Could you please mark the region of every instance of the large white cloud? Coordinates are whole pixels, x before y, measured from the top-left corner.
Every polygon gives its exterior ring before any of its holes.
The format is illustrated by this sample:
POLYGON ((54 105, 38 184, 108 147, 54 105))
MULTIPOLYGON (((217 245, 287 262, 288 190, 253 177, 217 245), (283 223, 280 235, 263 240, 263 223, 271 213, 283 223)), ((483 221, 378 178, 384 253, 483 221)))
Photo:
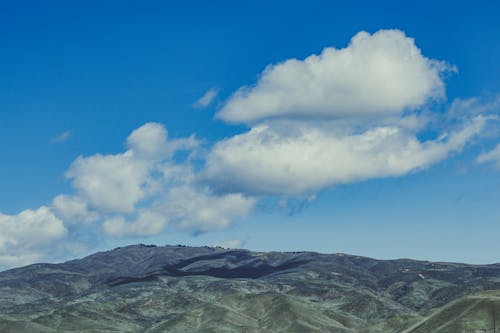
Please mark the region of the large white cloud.
POLYGON ((381 30, 372 35, 366 32, 360 32, 353 37, 348 47, 341 49, 325 48, 320 55, 312 55, 303 60, 291 59, 279 64, 268 66, 254 87, 243 87, 230 97, 217 116, 227 122, 254 122, 262 118, 285 116, 310 116, 349 117, 386 114, 399 114, 407 109, 420 107, 430 100, 443 98, 445 94, 444 85, 440 73, 453 68, 442 62, 424 57, 411 38, 405 36, 404 32, 397 30, 381 30))
POLYGON ((282 124, 274 122, 253 128, 248 132, 217 143, 207 159, 204 176, 212 186, 223 192, 240 192, 258 194, 282 194, 289 195, 310 193, 326 187, 373 178, 403 175, 414 170, 423 169, 447 157, 450 153, 459 151, 476 135, 482 131, 486 118, 479 116, 458 128, 433 140, 419 141, 414 133, 403 128, 394 126, 383 126, 371 128, 359 133, 336 132, 334 127, 310 125, 300 122, 282 124))
POLYGON ((77 195, 60 195, 53 199, 53 208, 59 216, 72 222, 92 222, 99 219, 104 220, 103 229, 107 234, 118 237, 125 236, 151 236, 164 231, 167 224, 174 223, 179 227, 197 231, 205 231, 227 227, 234 220, 245 216, 253 207, 255 199, 238 194, 215 195, 211 190, 195 184, 197 176, 189 159, 180 162, 173 159, 174 153, 179 150, 193 151, 201 143, 193 136, 187 138, 170 140, 163 125, 155 123, 147 123, 131 133, 126 142, 127 150, 123 153, 104 155, 97 154, 89 157, 79 157, 75 160, 67 173, 77 191, 77 195))
MULTIPOLYGON (((219 193, 244 193, 252 195, 297 195, 312 194, 324 188, 374 178, 397 176, 424 169, 460 151, 478 135, 484 135, 491 116, 484 115, 491 107, 477 99, 455 101, 446 113, 433 112, 433 102, 445 98, 445 85, 442 78, 443 72, 456 69, 446 63, 424 57, 413 39, 398 30, 381 30, 371 35, 366 32, 357 33, 345 49, 325 48, 320 55, 312 55, 303 60, 292 59, 266 68, 255 86, 241 88, 230 97, 217 116, 228 122, 244 122, 251 125, 249 131, 216 143, 208 155, 201 178, 219 193), (442 133, 432 138, 420 135, 422 130, 442 133)), ((490 157, 480 157, 480 161, 490 157)))
POLYGON ((67 230, 61 220, 56 217, 48 207, 43 206, 36 210, 26 210, 16 215, 8 215, 0 214, 0 267, 8 267, 14 265, 18 265, 27 264, 43 258, 48 254, 44 252, 47 246, 51 245, 55 241, 63 239, 67 235, 67 230))

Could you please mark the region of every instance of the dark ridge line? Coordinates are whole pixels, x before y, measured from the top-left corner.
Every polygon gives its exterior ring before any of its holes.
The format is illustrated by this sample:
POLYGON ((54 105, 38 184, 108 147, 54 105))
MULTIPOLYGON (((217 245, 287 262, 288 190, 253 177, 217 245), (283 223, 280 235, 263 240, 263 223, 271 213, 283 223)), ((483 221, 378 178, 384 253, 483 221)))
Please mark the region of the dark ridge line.
MULTIPOLYGON (((266 262, 245 253, 244 257, 258 260, 255 266, 250 267, 246 266, 241 266, 233 268, 223 267, 212 268, 201 271, 186 271, 182 269, 187 266, 198 261, 219 259, 226 256, 228 252, 224 253, 211 255, 206 255, 188 259, 180 262, 180 263, 165 267, 164 270, 140 277, 120 277, 107 280, 105 284, 111 287, 126 284, 138 282, 149 282, 158 281, 160 276, 182 277, 193 276, 208 276, 227 279, 238 278, 257 279, 262 277, 279 271, 283 271, 295 268, 308 262, 300 260, 291 260, 283 264, 275 266, 271 265, 266 262)), ((229 253, 234 253, 234 250, 229 253)))

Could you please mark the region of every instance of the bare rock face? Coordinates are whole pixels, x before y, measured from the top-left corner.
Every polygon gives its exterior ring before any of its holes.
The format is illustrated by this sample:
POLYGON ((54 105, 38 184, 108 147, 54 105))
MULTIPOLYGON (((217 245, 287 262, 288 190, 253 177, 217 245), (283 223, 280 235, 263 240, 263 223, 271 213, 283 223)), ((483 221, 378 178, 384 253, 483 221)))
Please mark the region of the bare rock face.
POLYGON ((500 265, 472 265, 406 260, 379 260, 342 254, 323 254, 308 252, 281 253, 275 252, 265 253, 204 247, 134 245, 92 255, 82 259, 59 264, 37 264, 0 273, 0 332, 288 332, 371 332, 457 333, 491 328, 495 321, 500 324, 500 272, 500 265))

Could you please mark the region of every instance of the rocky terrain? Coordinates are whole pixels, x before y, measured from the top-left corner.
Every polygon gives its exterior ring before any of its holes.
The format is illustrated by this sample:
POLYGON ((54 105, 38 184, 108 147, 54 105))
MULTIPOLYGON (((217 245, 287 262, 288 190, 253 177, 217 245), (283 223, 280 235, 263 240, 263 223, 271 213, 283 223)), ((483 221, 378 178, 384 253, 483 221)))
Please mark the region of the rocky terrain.
POLYGON ((0 332, 281 332, 366 332, 445 333, 482 332, 500 325, 500 265, 473 265, 407 260, 379 260, 342 254, 323 254, 308 252, 272 252, 266 253, 203 247, 133 245, 95 254, 85 258, 60 264, 37 264, 0 273, 0 332))

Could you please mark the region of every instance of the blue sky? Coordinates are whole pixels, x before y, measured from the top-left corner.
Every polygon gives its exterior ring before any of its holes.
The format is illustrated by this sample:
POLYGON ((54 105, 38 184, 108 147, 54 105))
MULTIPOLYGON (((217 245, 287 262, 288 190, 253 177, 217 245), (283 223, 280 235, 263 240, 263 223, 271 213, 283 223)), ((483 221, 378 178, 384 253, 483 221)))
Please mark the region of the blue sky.
POLYGON ((57 261, 132 242, 239 246, 255 250, 306 250, 349 253, 382 258, 404 257, 481 263, 500 262, 499 179, 500 152, 498 142, 500 27, 497 22, 498 2, 436 2, 355 1, 341 4, 325 1, 184 2, 177 4, 163 2, 91 1, 81 2, 23 1, 0 4, 0 186, 0 267, 12 267, 36 261, 57 261), (324 48, 347 50, 344 58, 337 53, 321 53, 324 48), (303 59, 322 54, 317 64, 303 59))

